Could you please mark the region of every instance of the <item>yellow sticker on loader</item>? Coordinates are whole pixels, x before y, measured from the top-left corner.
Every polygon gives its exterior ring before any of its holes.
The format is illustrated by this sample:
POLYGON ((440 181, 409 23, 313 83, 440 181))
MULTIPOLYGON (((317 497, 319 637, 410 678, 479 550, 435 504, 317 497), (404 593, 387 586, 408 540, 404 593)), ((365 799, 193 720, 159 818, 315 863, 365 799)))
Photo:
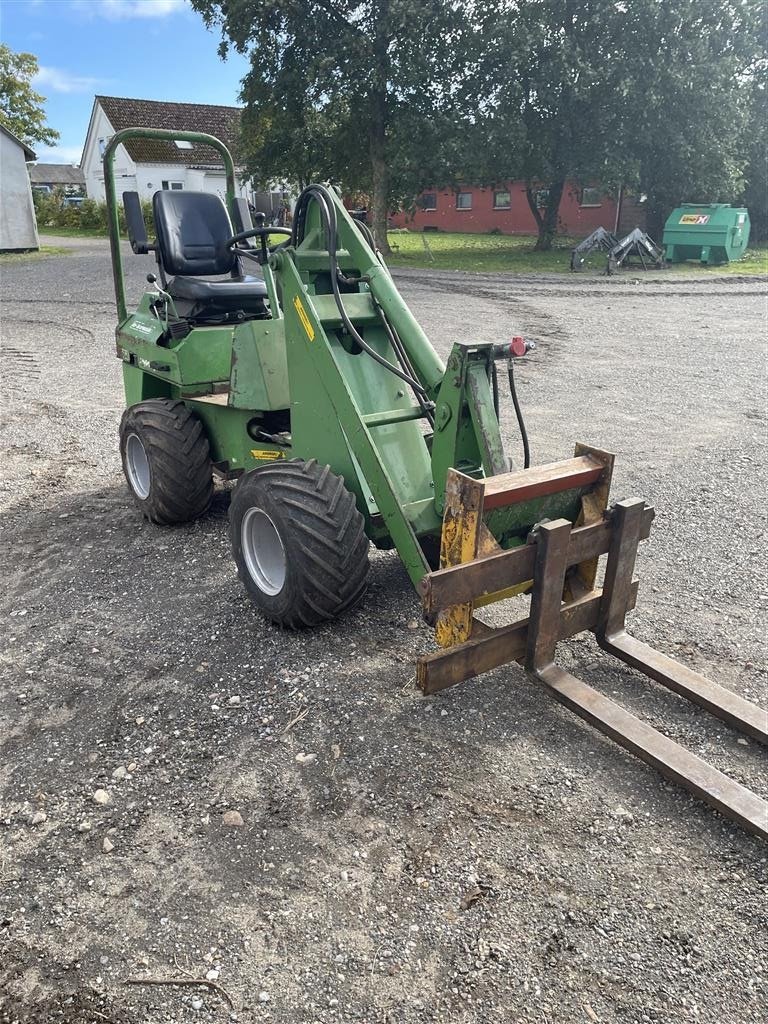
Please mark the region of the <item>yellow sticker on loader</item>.
POLYGON ((310 342, 314 341, 315 333, 312 325, 309 319, 299 296, 298 295, 294 297, 293 304, 310 342))
POLYGON ((264 449, 254 449, 249 452, 255 460, 277 460, 285 458, 285 452, 280 450, 264 449))

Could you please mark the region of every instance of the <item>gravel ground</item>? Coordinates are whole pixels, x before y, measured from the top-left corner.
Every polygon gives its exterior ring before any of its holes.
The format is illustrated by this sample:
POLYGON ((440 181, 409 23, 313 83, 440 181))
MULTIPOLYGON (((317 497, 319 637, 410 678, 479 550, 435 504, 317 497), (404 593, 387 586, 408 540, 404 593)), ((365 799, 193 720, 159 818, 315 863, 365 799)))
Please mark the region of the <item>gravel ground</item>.
MULTIPOLYGON (((433 645, 404 572, 393 554, 375 554, 372 586, 364 605, 337 624, 300 635, 282 634, 259 619, 237 581, 227 547, 225 493, 206 519, 184 528, 158 529, 138 519, 121 478, 116 436, 122 400, 107 253, 102 242, 82 242, 70 256, 4 265, 2 270, 2 545, 0 743, 0 1021, 141 1024, 222 1021, 573 1024, 577 1022, 763 1024, 768 1013, 767 849, 592 731, 510 666, 428 700, 413 688, 413 659, 433 645), (224 987, 128 985, 127 978, 206 978, 224 987)), ((397 273, 405 297, 442 353, 457 339, 501 340, 522 332, 540 343, 518 375, 536 462, 566 457, 577 439, 618 452, 613 497, 644 496, 658 509, 655 531, 640 558, 641 594, 633 632, 753 700, 766 702, 764 650, 766 449, 765 280, 512 277, 415 272, 397 273)), ((562 644, 560 662, 762 795, 768 796, 761 752, 729 729, 598 652, 589 638, 562 644)), ((131 292, 139 291, 150 261, 129 258, 131 292)))

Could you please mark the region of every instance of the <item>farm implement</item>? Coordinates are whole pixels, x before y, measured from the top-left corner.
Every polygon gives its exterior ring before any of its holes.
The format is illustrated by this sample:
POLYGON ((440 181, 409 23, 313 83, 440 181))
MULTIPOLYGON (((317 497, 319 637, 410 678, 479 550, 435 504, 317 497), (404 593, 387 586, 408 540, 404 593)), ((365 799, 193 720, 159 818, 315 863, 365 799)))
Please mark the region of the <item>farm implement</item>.
POLYGON ((649 535, 654 511, 640 499, 608 505, 613 455, 579 444, 573 458, 546 465, 528 466, 527 440, 514 385, 514 366, 532 346, 521 338, 497 345, 467 341, 454 344, 444 365, 399 293, 366 227, 353 219, 333 189, 311 184, 297 199, 291 230, 252 224, 246 201, 236 198, 233 159, 220 141, 204 134, 137 128, 118 132, 106 146, 104 161, 118 318, 117 353, 122 362, 127 407, 121 423, 120 444, 126 478, 142 514, 159 525, 185 522, 205 513, 212 499, 214 478, 235 482, 230 509, 230 536, 236 569, 251 599, 268 619, 286 628, 312 627, 342 615, 363 597, 369 573, 368 545, 396 550, 422 602, 441 649, 417 662, 417 683, 428 694, 514 661, 583 719, 749 830, 768 837, 768 804, 556 665, 557 642, 590 629, 604 650, 760 741, 768 741, 768 717, 763 711, 628 636, 624 619, 638 598, 633 575, 637 545, 649 535), (155 256, 157 267, 135 309, 127 309, 114 172, 115 153, 135 137, 194 145, 226 166, 227 198, 191 191, 158 191, 153 198, 153 240, 146 230, 137 193, 123 195, 132 251, 155 256), (505 452, 499 423, 499 367, 506 370, 526 452, 525 468, 514 470, 505 452), (521 593, 530 595, 529 617, 509 626, 491 629, 476 614, 487 604, 521 593), (598 559, 607 554, 604 584, 596 586, 598 559))

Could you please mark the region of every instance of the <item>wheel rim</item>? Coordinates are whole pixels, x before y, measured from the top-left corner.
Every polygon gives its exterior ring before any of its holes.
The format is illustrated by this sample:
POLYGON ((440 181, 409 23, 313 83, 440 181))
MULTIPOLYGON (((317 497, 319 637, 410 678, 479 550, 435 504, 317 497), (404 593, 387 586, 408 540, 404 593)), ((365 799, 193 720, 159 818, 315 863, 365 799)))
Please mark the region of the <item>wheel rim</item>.
POLYGON ((129 435, 126 442, 126 473, 129 483, 133 490, 140 499, 145 499, 149 496, 151 481, 151 473, 149 460, 142 442, 138 435, 134 433, 129 435))
POLYGON ((267 513, 258 508, 252 507, 247 510, 241 525, 241 541, 243 556, 249 573, 254 582, 261 591, 270 596, 277 595, 283 588, 286 576, 287 564, 284 546, 274 522, 267 513))

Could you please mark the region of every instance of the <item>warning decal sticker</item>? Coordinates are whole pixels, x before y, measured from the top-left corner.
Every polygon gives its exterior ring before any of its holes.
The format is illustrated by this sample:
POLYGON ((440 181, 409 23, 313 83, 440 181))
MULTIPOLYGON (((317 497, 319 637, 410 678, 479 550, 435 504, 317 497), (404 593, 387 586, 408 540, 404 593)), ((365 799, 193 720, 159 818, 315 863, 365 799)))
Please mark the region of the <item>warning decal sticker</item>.
POLYGON ((707 224, 710 218, 710 215, 702 214, 685 214, 680 217, 679 224, 699 225, 703 225, 707 224))
POLYGON ((298 295, 294 297, 293 304, 310 342, 314 341, 315 333, 299 296, 298 295))
POLYGON ((254 449, 249 452, 253 458, 259 460, 277 460, 285 458, 285 452, 279 450, 267 449, 254 449))

